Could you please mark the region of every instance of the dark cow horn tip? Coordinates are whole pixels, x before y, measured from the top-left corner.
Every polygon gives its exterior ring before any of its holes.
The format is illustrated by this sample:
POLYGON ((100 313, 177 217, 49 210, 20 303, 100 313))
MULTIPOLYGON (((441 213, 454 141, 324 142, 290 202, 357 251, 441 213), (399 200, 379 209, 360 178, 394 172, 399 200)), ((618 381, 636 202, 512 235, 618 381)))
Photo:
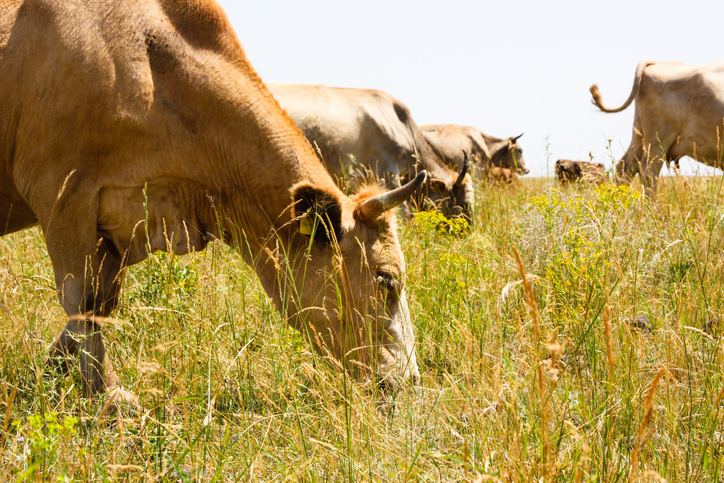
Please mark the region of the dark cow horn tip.
POLYGON ((469 160, 466 154, 463 164, 462 168, 454 184, 454 186, 460 186, 462 183, 468 171, 469 167, 469 160))

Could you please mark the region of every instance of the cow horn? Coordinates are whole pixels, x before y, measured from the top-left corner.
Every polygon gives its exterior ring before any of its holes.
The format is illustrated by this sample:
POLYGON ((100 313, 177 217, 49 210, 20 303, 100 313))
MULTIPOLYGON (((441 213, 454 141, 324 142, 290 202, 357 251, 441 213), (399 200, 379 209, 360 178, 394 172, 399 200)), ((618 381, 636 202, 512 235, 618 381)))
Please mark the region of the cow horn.
POLYGON ((524 133, 521 134, 512 138, 513 143, 514 142, 516 141, 524 135, 524 133))
POLYGON ((461 185, 468 170, 469 165, 469 161, 468 154, 463 150, 464 155, 464 159, 462 168, 454 184, 454 186, 459 186, 461 185))
POLYGON ((400 187, 373 197, 365 201, 358 207, 357 212, 360 218, 370 221, 375 219, 384 212, 397 206, 405 201, 424 183, 427 178, 427 171, 422 171, 412 180, 406 184, 400 187))

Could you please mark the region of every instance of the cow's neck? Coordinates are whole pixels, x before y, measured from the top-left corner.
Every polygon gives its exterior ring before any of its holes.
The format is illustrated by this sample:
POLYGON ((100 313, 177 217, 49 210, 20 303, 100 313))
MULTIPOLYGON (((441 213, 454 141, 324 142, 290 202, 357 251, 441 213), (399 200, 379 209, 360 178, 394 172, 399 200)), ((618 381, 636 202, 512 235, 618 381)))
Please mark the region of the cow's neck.
POLYGON ((455 178, 455 173, 448 168, 426 140, 420 136, 417 144, 419 151, 418 155, 419 163, 432 177, 446 181, 450 180, 455 178))
POLYGON ((175 49, 155 56, 151 52, 151 67, 154 73, 156 118, 150 120, 151 139, 163 139, 174 144, 174 157, 157 161, 157 166, 143 172, 165 176, 170 173, 196 181, 207 187, 213 196, 218 197, 218 207, 223 217, 223 227, 247 262, 254 266, 267 292, 279 303, 277 286, 279 275, 271 258, 275 252, 295 256, 302 247, 295 247, 290 225, 292 197, 291 190, 297 183, 306 182, 341 197, 342 195, 306 140, 290 118, 286 115, 250 66, 239 46, 219 55, 190 47, 175 49), (174 126, 171 133, 162 130, 168 125, 174 126))
POLYGON ((305 182, 340 196, 342 195, 321 163, 317 159, 307 141, 293 124, 273 102, 262 108, 262 117, 251 116, 251 127, 247 120, 245 129, 248 135, 242 139, 231 141, 231 153, 228 162, 224 162, 224 179, 220 180, 220 191, 223 195, 224 203, 229 211, 229 221, 242 233, 242 239, 236 239, 241 251, 264 251, 272 245, 283 244, 285 251, 294 250, 294 246, 289 246, 289 222, 291 218, 292 188, 300 182, 305 182), (271 116, 268 111, 279 111, 271 116))
POLYGON ((507 140, 502 139, 491 136, 486 135, 481 133, 486 144, 490 152, 491 156, 491 160, 490 162, 492 166, 500 166, 500 162, 505 153, 505 149, 507 146, 507 140))
MULTIPOLYGON (((156 103, 159 107, 158 125, 172 124, 176 126, 169 142, 173 143, 177 159, 163 160, 158 169, 165 173, 171 170, 203 183, 213 192, 219 194, 234 223, 253 237, 266 236, 273 227, 281 227, 286 221, 282 215, 291 203, 291 188, 297 183, 305 181, 337 194, 341 194, 306 140, 290 118, 283 111, 251 68, 245 68, 221 58, 205 58, 203 63, 194 57, 192 61, 178 60, 184 73, 172 72, 172 76, 158 75, 156 103), (218 75, 213 77, 208 76, 208 70, 217 71, 218 75)), ((158 139, 169 138, 167 134, 151 127, 158 139)))

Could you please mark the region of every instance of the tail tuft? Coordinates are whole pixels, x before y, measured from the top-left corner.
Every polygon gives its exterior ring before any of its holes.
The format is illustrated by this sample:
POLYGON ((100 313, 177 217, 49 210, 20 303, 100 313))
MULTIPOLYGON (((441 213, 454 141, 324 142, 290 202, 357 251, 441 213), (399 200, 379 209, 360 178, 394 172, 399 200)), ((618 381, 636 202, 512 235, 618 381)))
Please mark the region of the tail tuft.
POLYGON ((595 105, 600 109, 603 109, 602 104, 602 99, 598 86, 595 84, 591 86, 589 90, 592 96, 592 98, 591 102, 595 105))

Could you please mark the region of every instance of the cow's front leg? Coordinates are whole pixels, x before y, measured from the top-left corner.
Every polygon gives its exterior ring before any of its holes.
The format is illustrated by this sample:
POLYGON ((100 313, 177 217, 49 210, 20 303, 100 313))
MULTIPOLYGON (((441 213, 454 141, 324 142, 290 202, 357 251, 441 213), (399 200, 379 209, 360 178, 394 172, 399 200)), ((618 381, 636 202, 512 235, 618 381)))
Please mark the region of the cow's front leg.
POLYGON ((46 366, 59 369, 64 376, 69 372, 71 361, 77 357, 78 353, 78 335, 76 335, 75 324, 74 326, 70 320, 61 333, 50 346, 46 360, 46 366))
MULTIPOLYGON (((101 333, 102 318, 108 316, 117 305, 123 278, 119 260, 108 251, 104 241, 96 242, 94 252, 86 257, 83 270, 76 268, 80 263, 71 264, 67 258, 54 264, 59 290, 59 298, 69 318, 66 326, 49 348, 48 363, 58 367, 67 374, 69 359, 79 356, 80 368, 85 394, 89 396, 119 387, 119 380, 108 357, 101 333)), ((47 243, 52 257, 51 241, 47 243)))
POLYGON ((86 395, 91 395, 118 385, 118 378, 108 359, 102 337, 100 325, 94 321, 92 316, 88 317, 80 314, 71 316, 62 332, 50 346, 48 356, 48 363, 58 367, 63 373, 67 374, 71 360, 78 356, 80 360, 80 369, 86 395))

